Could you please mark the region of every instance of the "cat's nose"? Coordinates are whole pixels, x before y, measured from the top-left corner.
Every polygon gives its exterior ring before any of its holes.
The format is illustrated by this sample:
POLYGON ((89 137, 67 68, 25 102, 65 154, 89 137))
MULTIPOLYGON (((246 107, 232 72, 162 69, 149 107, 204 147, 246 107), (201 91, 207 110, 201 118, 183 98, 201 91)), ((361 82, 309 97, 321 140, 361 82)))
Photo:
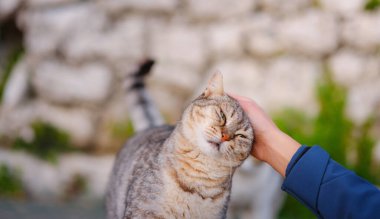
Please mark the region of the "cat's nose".
POLYGON ((221 139, 222 141, 223 142, 231 140, 230 134, 229 136, 228 134, 223 132, 222 135, 221 139))

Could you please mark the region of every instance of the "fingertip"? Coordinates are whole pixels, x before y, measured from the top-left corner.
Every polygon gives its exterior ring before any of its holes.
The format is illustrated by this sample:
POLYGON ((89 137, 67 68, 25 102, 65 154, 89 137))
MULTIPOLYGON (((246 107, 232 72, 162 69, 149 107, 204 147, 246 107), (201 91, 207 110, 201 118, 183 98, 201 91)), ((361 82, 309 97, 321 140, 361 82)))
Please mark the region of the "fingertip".
POLYGON ((229 96, 239 101, 239 102, 242 101, 249 102, 247 101, 252 101, 250 98, 246 97, 231 93, 227 93, 229 96))

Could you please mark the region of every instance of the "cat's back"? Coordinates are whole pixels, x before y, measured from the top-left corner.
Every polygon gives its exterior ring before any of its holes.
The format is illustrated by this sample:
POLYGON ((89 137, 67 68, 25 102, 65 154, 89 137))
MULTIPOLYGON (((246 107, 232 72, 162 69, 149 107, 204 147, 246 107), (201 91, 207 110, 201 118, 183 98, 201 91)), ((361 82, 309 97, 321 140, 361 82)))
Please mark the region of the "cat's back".
POLYGON ((129 192, 128 190, 136 190, 135 188, 131 188, 131 182, 135 182, 143 175, 151 175, 150 180, 158 180, 154 175, 154 171, 158 169, 157 162, 158 156, 161 151, 163 144, 173 131, 173 126, 164 125, 164 126, 155 127, 140 132, 128 140, 127 142, 119 152, 115 160, 107 193, 107 218, 122 218, 124 214, 126 200, 129 192))

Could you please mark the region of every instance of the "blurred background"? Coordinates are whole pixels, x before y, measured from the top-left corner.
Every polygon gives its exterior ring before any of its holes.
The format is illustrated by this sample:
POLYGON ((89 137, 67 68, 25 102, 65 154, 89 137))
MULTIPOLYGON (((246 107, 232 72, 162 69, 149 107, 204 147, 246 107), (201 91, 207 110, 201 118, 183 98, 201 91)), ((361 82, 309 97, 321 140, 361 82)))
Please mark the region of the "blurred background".
MULTIPOLYGON (((123 79, 145 57, 152 57, 158 62, 148 82, 148 88, 168 122, 174 124, 189 100, 200 93, 212 72, 219 70, 224 74, 225 90, 254 98, 275 120, 282 129, 304 144, 318 144, 328 150, 333 158, 373 183, 380 184, 380 0, 252 0, 154 0, 0 0, 0 218, 104 218, 103 199, 108 177, 116 152, 133 132, 124 100, 123 79)), ((277 218, 312 218, 311 213, 287 196, 277 218)))

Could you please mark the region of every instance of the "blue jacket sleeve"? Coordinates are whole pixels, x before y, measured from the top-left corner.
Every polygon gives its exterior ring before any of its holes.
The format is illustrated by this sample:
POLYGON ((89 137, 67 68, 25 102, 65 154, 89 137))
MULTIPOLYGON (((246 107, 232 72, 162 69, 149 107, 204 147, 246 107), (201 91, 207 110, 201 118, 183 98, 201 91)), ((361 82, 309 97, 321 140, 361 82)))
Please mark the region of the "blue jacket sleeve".
POLYGON ((318 146, 310 147, 302 146, 295 154, 289 164, 286 171, 286 177, 281 188, 294 197, 310 209, 320 218, 331 219, 342 218, 350 218, 354 219, 363 218, 380 218, 380 190, 373 185, 351 171, 347 170, 329 157, 328 153, 318 146))

